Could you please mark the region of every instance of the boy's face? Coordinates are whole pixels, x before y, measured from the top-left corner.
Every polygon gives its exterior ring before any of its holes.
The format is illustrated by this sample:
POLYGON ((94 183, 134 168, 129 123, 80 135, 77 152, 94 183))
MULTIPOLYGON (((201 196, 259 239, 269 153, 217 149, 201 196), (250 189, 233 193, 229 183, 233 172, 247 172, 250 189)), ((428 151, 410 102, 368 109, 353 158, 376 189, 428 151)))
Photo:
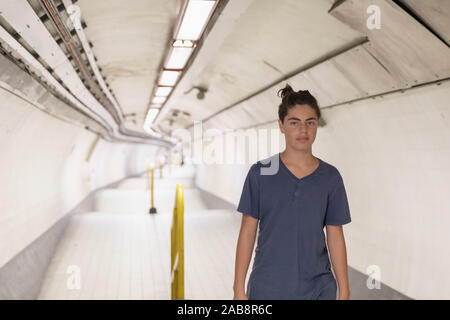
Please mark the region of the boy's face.
POLYGON ((278 121, 280 129, 285 136, 286 146, 289 146, 295 150, 307 150, 311 148, 316 136, 318 121, 317 115, 313 108, 308 105, 297 105, 289 109, 287 114, 284 119, 283 124, 279 119, 278 121))

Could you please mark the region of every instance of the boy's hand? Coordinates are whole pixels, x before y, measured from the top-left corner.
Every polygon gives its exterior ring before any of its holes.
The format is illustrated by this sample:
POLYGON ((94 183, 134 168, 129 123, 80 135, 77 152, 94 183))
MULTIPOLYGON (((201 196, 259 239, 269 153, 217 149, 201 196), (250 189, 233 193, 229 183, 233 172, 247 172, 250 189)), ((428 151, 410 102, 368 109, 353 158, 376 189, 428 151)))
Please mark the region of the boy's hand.
POLYGON ((349 290, 345 290, 343 291, 339 291, 338 299, 336 300, 350 300, 350 292, 349 290))
POLYGON ((248 298, 245 293, 246 292, 240 291, 236 292, 234 294, 233 300, 248 300, 248 298))

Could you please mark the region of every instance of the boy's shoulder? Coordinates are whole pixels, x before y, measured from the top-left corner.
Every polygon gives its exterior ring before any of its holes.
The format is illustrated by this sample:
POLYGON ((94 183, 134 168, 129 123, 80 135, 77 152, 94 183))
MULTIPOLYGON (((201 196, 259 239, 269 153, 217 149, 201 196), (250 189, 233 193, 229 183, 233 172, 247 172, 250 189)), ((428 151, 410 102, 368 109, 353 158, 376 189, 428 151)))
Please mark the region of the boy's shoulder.
POLYGON ((337 175, 339 174, 339 170, 333 165, 321 159, 320 160, 322 163, 322 167, 326 172, 327 173, 333 175, 337 175))
POLYGON ((270 156, 259 160, 253 163, 250 169, 251 172, 255 174, 262 175, 271 175, 275 174, 278 170, 279 166, 279 157, 278 153, 275 154, 270 156))
POLYGON ((278 163, 279 159, 279 154, 277 153, 274 154, 266 158, 258 160, 252 165, 256 167, 256 168, 269 167, 275 163, 278 163))
POLYGON ((326 181, 332 186, 334 186, 339 183, 343 182, 343 179, 340 172, 337 167, 321 159, 322 163, 322 167, 321 172, 322 176, 324 176, 326 181))

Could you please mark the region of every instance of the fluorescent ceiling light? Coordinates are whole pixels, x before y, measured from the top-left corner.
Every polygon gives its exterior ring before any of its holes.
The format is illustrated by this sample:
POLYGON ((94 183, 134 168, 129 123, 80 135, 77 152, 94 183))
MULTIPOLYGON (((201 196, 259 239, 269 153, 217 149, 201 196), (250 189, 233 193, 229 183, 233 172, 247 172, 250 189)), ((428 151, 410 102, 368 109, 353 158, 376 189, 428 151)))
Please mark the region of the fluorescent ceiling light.
POLYGON ((168 96, 172 89, 172 87, 158 87, 155 94, 157 96, 164 96, 164 97, 168 96))
POLYGON ((168 62, 167 63, 165 67, 167 68, 174 69, 183 69, 186 64, 194 48, 190 47, 173 47, 169 56, 168 62))
POLYGON ((145 124, 147 126, 151 126, 149 125, 153 122, 159 111, 159 109, 149 109, 149 110, 146 117, 145 124))
POLYGON ((163 103, 166 99, 166 97, 154 97, 152 101, 152 103, 158 103, 156 104, 160 103, 163 103))
POLYGON ((180 73, 180 71, 168 71, 166 70, 162 72, 161 77, 159 83, 161 85, 166 85, 171 86, 175 84, 180 73))
POLYGON ((199 0, 190 0, 185 11, 179 31, 175 38, 180 39, 198 40, 201 34, 209 16, 213 7, 214 7, 215 1, 199 0))

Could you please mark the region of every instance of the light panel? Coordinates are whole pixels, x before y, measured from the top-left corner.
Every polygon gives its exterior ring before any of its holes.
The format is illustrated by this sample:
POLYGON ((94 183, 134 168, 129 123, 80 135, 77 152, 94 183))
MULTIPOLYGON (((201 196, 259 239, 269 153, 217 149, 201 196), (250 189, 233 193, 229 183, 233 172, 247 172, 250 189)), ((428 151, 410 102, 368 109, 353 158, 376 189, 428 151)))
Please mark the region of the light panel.
POLYGON ((156 104, 160 103, 164 103, 166 99, 166 97, 154 97, 152 101, 152 103, 156 103, 156 104))
POLYGON ((149 110, 146 117, 145 123, 146 125, 150 125, 153 121, 157 115, 159 111, 159 109, 149 109, 149 110))
POLYGON ((177 35, 176 34, 176 39, 180 39, 193 40, 195 41, 199 39, 205 25, 213 7, 214 7, 215 1, 197 0, 190 0, 185 11, 181 25, 177 35))
POLYGON ((161 85, 173 86, 176 82, 180 73, 180 71, 172 71, 164 70, 161 75, 161 77, 159 83, 161 85))
POLYGON ((171 91, 172 89, 172 87, 158 87, 155 93, 155 96, 163 97, 167 97, 171 91))
POLYGON ((192 46, 191 48, 185 47, 173 47, 170 53, 168 61, 165 67, 167 68, 174 69, 180 69, 184 68, 193 50, 192 46))

